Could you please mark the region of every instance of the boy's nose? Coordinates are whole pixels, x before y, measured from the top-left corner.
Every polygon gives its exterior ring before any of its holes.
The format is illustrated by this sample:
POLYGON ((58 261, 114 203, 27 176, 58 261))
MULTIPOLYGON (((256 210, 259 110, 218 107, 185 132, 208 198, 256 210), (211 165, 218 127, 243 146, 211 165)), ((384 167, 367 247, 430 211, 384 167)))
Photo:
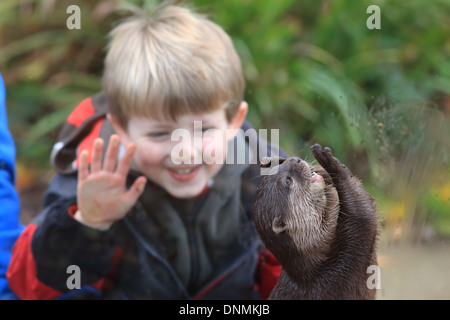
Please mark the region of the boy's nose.
POLYGON ((195 141, 189 139, 185 139, 187 140, 179 143, 182 143, 181 148, 182 146, 181 151, 178 155, 181 162, 185 164, 202 164, 203 161, 202 156, 202 146, 200 141, 200 144, 195 141))

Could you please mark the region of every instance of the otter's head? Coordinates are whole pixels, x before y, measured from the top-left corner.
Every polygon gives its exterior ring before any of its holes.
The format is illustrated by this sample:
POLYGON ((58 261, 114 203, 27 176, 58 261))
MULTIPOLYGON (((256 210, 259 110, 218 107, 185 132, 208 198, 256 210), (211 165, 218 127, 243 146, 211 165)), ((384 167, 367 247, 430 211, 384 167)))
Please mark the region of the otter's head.
POLYGON ((270 158, 262 167, 270 168, 271 172, 264 177, 256 193, 253 209, 253 216, 257 230, 267 248, 280 260, 279 255, 288 255, 300 252, 304 255, 308 256, 326 253, 334 237, 339 209, 338 196, 331 179, 324 169, 318 165, 312 165, 296 157, 285 158, 270 158))

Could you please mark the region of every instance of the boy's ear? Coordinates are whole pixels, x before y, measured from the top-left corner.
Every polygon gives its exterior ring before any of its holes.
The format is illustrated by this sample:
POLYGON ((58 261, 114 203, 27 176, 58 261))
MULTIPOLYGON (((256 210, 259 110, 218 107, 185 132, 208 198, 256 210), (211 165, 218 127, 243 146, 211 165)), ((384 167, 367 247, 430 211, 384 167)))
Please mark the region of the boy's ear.
POLYGON ((121 144, 125 146, 128 144, 129 140, 129 138, 127 130, 125 130, 119 122, 116 116, 113 115, 109 113, 108 112, 107 117, 108 121, 110 122, 115 131, 119 136, 121 141, 121 144))
POLYGON ((233 139, 236 134, 236 131, 241 128, 242 125, 246 117, 246 116, 248 109, 248 104, 244 101, 242 101, 238 110, 238 111, 230 122, 227 128, 233 130, 233 134, 228 136, 228 140, 229 140, 233 139))

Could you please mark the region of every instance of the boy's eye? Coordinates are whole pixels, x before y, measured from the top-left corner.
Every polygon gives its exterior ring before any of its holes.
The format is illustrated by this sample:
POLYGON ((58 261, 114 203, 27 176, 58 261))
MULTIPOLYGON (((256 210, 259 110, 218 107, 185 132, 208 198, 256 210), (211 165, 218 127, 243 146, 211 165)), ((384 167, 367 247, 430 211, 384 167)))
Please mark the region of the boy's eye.
POLYGON ((148 137, 153 138, 160 138, 165 137, 169 135, 169 132, 166 132, 163 131, 159 132, 153 132, 148 134, 148 137))
POLYGON ((202 127, 201 129, 202 133, 205 133, 207 130, 212 129, 211 127, 202 127))

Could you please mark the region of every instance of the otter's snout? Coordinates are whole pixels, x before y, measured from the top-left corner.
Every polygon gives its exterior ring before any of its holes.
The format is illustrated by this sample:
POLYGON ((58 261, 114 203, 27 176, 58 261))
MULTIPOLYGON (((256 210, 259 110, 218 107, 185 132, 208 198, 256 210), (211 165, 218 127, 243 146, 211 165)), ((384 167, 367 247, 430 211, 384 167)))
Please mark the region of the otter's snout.
POLYGON ((300 163, 302 160, 300 158, 296 157, 292 157, 288 158, 285 162, 293 164, 300 163))
POLYGON ((289 167, 293 169, 303 171, 303 169, 307 167, 307 163, 299 158, 297 157, 291 157, 287 159, 286 159, 284 163, 283 164, 286 168, 289 167))
POLYGON ((309 179, 311 171, 309 170, 309 166, 307 162, 297 157, 289 157, 281 166, 282 170, 283 170, 290 173, 288 174, 294 177, 295 177, 301 181, 305 180, 305 181, 309 179))

